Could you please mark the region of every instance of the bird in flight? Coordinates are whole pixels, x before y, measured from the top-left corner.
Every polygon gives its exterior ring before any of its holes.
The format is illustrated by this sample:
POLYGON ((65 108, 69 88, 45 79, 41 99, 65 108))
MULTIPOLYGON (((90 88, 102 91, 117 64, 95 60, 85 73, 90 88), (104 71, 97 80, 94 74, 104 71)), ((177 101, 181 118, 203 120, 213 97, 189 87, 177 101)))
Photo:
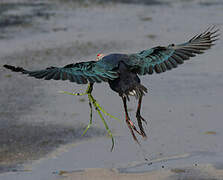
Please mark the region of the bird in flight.
MULTIPOLYGON (((72 95, 82 95, 87 94, 89 99, 89 104, 91 108, 90 122, 92 118, 92 103, 102 119, 109 134, 113 139, 112 135, 107 125, 102 116, 101 111, 110 116, 111 117, 115 117, 103 110, 103 109, 92 96, 93 87, 94 83, 107 82, 112 90, 118 93, 121 98, 122 99, 125 113, 125 120, 134 140, 138 142, 135 132, 143 137, 147 137, 142 124, 147 122, 141 115, 141 110, 142 98, 147 92, 147 88, 143 85, 141 83, 139 76, 144 75, 150 75, 154 73, 161 73, 175 68, 184 63, 184 61, 188 60, 198 54, 202 54, 206 50, 210 49, 214 44, 213 42, 217 40, 219 35, 218 30, 215 26, 211 26, 203 32, 193 37, 187 42, 180 44, 171 44, 167 46, 159 46, 144 50, 138 53, 128 54, 110 54, 105 56, 102 54, 97 54, 97 61, 89 61, 69 64, 63 67, 51 67, 41 70, 30 71, 23 68, 9 65, 4 65, 4 67, 15 72, 20 72, 39 79, 50 80, 52 79, 57 80, 68 80, 71 82, 75 82, 79 84, 88 84, 87 92, 81 94, 77 93, 72 95), (129 96, 134 96, 138 100, 138 104, 136 112, 136 117, 138 125, 138 129, 128 115, 127 103, 130 99, 129 96)), ((113 141, 112 150, 114 143, 113 141)))

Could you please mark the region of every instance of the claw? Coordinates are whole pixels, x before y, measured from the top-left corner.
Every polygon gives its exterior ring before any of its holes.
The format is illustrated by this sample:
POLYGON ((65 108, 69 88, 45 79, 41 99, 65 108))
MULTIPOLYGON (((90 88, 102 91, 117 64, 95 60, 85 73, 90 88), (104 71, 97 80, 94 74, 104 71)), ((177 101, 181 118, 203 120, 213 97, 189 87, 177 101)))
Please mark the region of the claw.
POLYGON ((142 121, 146 123, 147 124, 146 120, 139 114, 141 113, 137 113, 136 116, 138 123, 138 125, 140 130, 140 134, 144 137, 146 138, 147 136, 142 125, 142 121))
POLYGON ((140 135, 142 135, 137 129, 133 123, 129 118, 128 121, 133 130, 139 134, 140 135))
POLYGON ((142 117, 140 113, 142 100, 142 96, 139 97, 139 98, 137 110, 136 115, 137 120, 139 129, 140 129, 141 135, 146 138, 147 136, 144 130, 142 123, 142 120, 147 126, 147 124, 146 120, 142 117))
POLYGON ((126 99, 127 98, 123 96, 122 98, 125 112, 126 122, 128 126, 128 128, 129 128, 134 140, 140 145, 139 141, 138 140, 135 135, 134 131, 138 133, 140 135, 144 137, 144 134, 146 133, 143 133, 144 131, 139 132, 133 123, 130 119, 128 113, 126 99))

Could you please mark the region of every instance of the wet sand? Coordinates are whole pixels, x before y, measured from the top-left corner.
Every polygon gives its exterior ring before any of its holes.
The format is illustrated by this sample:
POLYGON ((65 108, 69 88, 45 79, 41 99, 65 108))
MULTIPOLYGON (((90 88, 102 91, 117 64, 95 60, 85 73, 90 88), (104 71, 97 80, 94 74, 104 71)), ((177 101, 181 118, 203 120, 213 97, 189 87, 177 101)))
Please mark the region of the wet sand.
MULTIPOLYGON (((87 87, 67 82, 47 81, 38 80, 14 73, 0 67, 0 135, 0 179, 52 179, 63 178, 72 179, 93 177, 97 178, 112 177, 119 179, 129 179, 135 176, 142 178, 161 179, 187 179, 191 173, 194 179, 222 179, 223 149, 222 118, 223 96, 223 61, 222 40, 220 39, 213 48, 202 55, 195 57, 178 68, 159 75, 141 77, 142 83, 149 88, 149 92, 143 100, 142 116, 149 121, 146 130, 149 137, 146 141, 141 139, 141 147, 134 143, 124 121, 120 123, 112 119, 106 118, 115 137, 115 152, 110 152, 111 142, 106 133, 99 117, 94 113, 93 126, 85 136, 80 137, 89 120, 89 109, 86 96, 79 98, 61 94, 57 91, 65 90, 78 92, 82 91, 87 87)), ((72 2, 68 4, 58 1, 24 1, 17 6, 9 1, 0 4, 1 19, 0 24, 1 30, 0 52, 1 66, 6 63, 25 67, 31 69, 38 69, 50 66, 62 66, 73 62, 94 60, 98 52, 106 53, 119 52, 130 53, 160 45, 167 45, 171 43, 181 43, 203 30, 209 25, 215 24, 222 30, 223 4, 219 1, 201 1, 180 2, 168 1, 148 5, 142 4, 112 3, 80 4, 72 2)), ((120 98, 110 90, 108 84, 97 84, 94 90, 94 96, 105 109, 122 120, 123 116, 123 109, 120 98)), ((129 104, 132 120, 135 121, 135 114, 136 102, 133 98, 129 104)))
POLYGON ((66 172, 61 172, 62 179, 69 180, 83 179, 84 180, 105 180, 103 179, 110 180, 116 179, 119 180, 133 180, 137 179, 142 180, 163 180, 188 179, 192 180, 199 179, 211 180, 209 179, 222 179, 223 177, 223 170, 219 170, 215 169, 212 165, 208 164, 202 166, 198 168, 191 167, 189 168, 176 168, 169 170, 162 170, 149 172, 139 173, 121 173, 117 171, 119 170, 113 169, 97 169, 91 168, 93 169, 87 169, 83 171, 70 173, 66 172))

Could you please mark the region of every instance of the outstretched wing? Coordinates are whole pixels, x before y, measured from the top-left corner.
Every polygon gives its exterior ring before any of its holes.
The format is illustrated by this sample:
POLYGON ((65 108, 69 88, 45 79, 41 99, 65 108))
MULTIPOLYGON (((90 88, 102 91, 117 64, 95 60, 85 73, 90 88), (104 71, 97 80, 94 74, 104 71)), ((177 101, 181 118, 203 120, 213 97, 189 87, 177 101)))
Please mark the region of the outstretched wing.
POLYGON ((201 54, 215 44, 212 43, 217 40, 218 34, 216 33, 220 30, 215 28, 215 26, 212 26, 202 33, 191 38, 188 42, 181 44, 176 45, 172 44, 166 47, 162 47, 160 46, 145 50, 139 53, 129 55, 129 61, 125 61, 126 64, 130 67, 132 71, 134 71, 140 75, 151 74, 155 71, 157 73, 165 72, 167 70, 172 70, 170 69, 175 68, 180 64, 181 64, 186 60, 190 59, 190 57, 194 57, 197 54, 201 54))
POLYGON ((87 82, 94 83, 94 82, 99 83, 103 81, 106 81, 114 79, 118 77, 118 74, 115 72, 106 70, 96 65, 96 61, 90 61, 86 62, 82 62, 74 64, 70 64, 63 67, 50 67, 43 70, 31 71, 26 70, 21 67, 16 67, 9 65, 4 65, 4 67, 11 70, 15 72, 22 72, 23 74, 27 74, 30 76, 40 79, 51 80, 49 79, 60 80, 68 80, 72 82, 75 82, 79 84, 86 84, 87 82))

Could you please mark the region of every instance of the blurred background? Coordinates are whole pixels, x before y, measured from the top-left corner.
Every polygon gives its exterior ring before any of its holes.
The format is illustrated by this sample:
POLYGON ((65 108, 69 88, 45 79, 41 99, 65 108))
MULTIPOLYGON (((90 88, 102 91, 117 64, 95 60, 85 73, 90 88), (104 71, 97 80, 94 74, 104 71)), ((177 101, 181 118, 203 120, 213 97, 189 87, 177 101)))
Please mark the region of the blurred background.
MULTIPOLYGON (((142 172, 162 169, 183 166, 192 166, 196 164, 209 163, 223 168, 222 118, 223 100, 222 92, 223 88, 223 44, 221 36, 214 47, 203 54, 193 58, 178 68, 168 72, 156 75, 141 77, 142 83, 149 88, 149 92, 143 101, 142 116, 149 122, 146 130, 149 137, 145 140, 140 139, 141 147, 135 144, 124 121, 124 114, 121 100, 118 95, 111 91, 108 84, 96 84, 93 94, 98 101, 108 112, 121 119, 121 123, 113 119, 105 117, 115 137, 115 152, 110 152, 111 142, 97 113, 93 114, 93 126, 85 136, 81 135, 89 120, 89 109, 87 97, 73 97, 57 92, 62 90, 80 92, 84 91, 87 86, 66 82, 48 81, 38 80, 19 74, 10 72, 2 67, 5 63, 35 70, 51 66, 60 66, 81 61, 95 60, 98 53, 133 53, 159 45, 164 46, 173 43, 182 43, 188 40, 194 35, 203 31, 210 25, 216 25, 222 33, 223 23, 223 0, 217 0, 0 0, 0 7, 0 169, 0 179, 53 179, 60 170, 70 171, 88 168, 117 168, 124 172, 131 172, 135 170, 142 172), (144 158, 158 162, 149 167, 144 164, 144 158), (157 159, 167 159, 165 162, 157 159), (172 161, 170 157, 177 157, 172 161)), ((128 107, 133 121, 135 121, 136 100, 132 99, 128 107)))

